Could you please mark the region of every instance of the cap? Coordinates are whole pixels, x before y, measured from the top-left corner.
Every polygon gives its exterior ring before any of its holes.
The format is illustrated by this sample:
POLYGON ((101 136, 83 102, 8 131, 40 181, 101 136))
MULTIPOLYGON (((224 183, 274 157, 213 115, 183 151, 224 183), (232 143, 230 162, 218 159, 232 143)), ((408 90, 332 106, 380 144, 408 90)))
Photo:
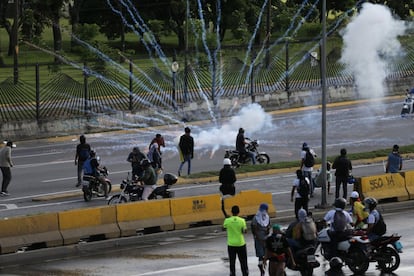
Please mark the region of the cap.
POLYGON ((279 230, 281 230, 281 226, 278 224, 273 224, 272 226, 273 230, 281 231, 279 230))
POLYGON ((301 208, 298 212, 298 218, 301 222, 303 220, 307 217, 307 213, 305 209, 301 208))
POLYGON ((359 193, 357 191, 353 191, 351 194, 351 198, 357 199, 358 197, 359 199, 359 193))
POLYGON ((262 211, 264 210, 267 211, 268 209, 268 205, 269 204, 264 203, 260 204, 259 210, 263 210, 262 211))

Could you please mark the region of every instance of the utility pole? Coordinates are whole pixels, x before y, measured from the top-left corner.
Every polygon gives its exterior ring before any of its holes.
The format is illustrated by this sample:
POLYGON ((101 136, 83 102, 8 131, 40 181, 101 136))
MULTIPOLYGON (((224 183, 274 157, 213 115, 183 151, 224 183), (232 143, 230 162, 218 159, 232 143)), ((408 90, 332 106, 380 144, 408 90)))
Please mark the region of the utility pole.
POLYGON ((266 31, 266 55, 265 59, 266 69, 268 69, 270 64, 270 38, 271 34, 270 30, 271 24, 271 0, 268 0, 267 10, 267 14, 266 31))

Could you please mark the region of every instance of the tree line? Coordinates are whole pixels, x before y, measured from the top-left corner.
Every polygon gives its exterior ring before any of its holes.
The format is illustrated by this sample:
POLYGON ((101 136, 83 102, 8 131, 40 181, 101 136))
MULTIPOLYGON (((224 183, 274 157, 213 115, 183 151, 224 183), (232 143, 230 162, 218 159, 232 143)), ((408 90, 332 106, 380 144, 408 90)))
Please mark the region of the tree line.
MULTIPOLYGON (((120 40, 120 50, 125 50, 125 34, 129 32, 135 32, 142 44, 149 32, 157 39, 162 35, 176 36, 176 48, 181 51, 186 48, 188 28, 199 30, 206 29, 212 35, 222 42, 229 32, 235 40, 246 41, 257 30, 254 40, 257 45, 272 34, 281 33, 289 27, 293 18, 311 23, 320 24, 322 0, 0 0, 0 28, 4 28, 8 35, 8 50, 7 55, 11 56, 18 42, 17 38, 35 43, 40 41, 46 28, 51 28, 53 35, 53 49, 57 52, 62 51, 62 31, 60 21, 66 18, 70 25, 72 36, 71 47, 76 46, 76 38, 85 39, 93 33, 98 32, 103 34, 110 40, 120 40), (300 10, 300 16, 294 16, 300 10)), ((362 3, 367 2, 387 5, 397 17, 406 20, 411 16, 410 12, 414 9, 414 0, 400 0, 396 1, 378 0, 371 1, 343 0, 326 0, 327 11, 331 14, 338 14, 346 12, 357 12, 362 3)))

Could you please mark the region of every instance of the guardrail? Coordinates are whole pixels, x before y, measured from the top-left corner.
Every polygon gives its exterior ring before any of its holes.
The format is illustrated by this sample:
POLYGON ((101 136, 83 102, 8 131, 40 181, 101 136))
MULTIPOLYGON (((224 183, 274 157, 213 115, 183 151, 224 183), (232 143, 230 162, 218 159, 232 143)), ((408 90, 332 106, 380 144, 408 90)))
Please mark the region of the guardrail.
MULTIPOLYGON (((189 228, 201 225, 217 225, 222 224, 225 218, 222 208, 222 198, 217 194, 188 197, 135 202, 111 206, 96 207, 21 217, 6 218, 0 219, 0 254, 13 253, 23 248, 33 249, 74 244, 84 241, 90 241, 123 237, 136 235, 140 233, 165 231, 189 228)), ((272 197, 270 193, 264 194, 257 190, 241 191, 233 197, 223 199, 223 203, 227 210, 234 205, 239 205, 241 211, 240 215, 248 218, 254 216, 260 204, 266 202, 269 206, 269 215, 275 218, 276 212, 272 202, 272 197)))

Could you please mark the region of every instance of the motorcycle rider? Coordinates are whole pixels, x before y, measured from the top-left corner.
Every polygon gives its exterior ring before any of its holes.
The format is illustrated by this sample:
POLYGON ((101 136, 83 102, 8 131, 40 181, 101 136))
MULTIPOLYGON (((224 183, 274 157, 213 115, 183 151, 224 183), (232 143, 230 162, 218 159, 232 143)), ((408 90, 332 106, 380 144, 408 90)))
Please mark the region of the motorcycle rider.
POLYGON ((330 257, 337 257, 337 246, 339 242, 346 239, 350 233, 349 229, 352 223, 352 218, 350 214, 346 211, 344 209, 346 205, 346 200, 343 198, 336 198, 334 204, 335 208, 327 212, 324 217, 324 221, 330 225, 330 229, 328 233, 330 237, 331 241, 330 246, 330 257))
POLYGON ((368 238, 372 241, 377 239, 384 234, 385 234, 386 230, 386 226, 382 217, 382 216, 376 208, 377 206, 377 200, 374 198, 368 197, 364 199, 365 210, 370 212, 369 213, 367 220, 367 224, 368 224, 367 232, 368 238))
POLYGON ((366 218, 368 217, 368 213, 364 210, 365 207, 361 201, 359 197, 359 193, 357 191, 353 191, 351 194, 350 201, 351 207, 350 211, 349 211, 353 218, 353 223, 354 227, 358 228, 362 228, 365 223, 366 218))
POLYGON ((298 219, 291 223, 288 227, 286 231, 286 236, 290 246, 294 254, 299 250, 309 245, 315 245, 317 233, 316 225, 311 215, 308 215, 305 209, 301 208, 298 212, 298 219))
POLYGON ((134 147, 132 151, 133 152, 130 152, 127 158, 127 161, 131 163, 132 170, 132 174, 133 178, 142 176, 143 169, 142 168, 140 165, 141 160, 145 159, 145 154, 140 151, 138 147, 134 147))
POLYGON ((243 128, 239 128, 238 134, 236 140, 236 150, 240 153, 239 160, 245 160, 247 156, 252 160, 253 166, 256 162, 255 157, 255 155, 253 152, 249 151, 246 150, 246 145, 250 143, 245 139, 244 134, 245 130, 243 128))
POLYGON ((149 196, 152 192, 156 184, 156 178, 157 180, 156 174, 149 160, 148 159, 144 159, 141 161, 141 165, 143 169, 143 174, 141 178, 140 179, 144 184, 144 190, 142 195, 142 199, 147 201, 149 196))
POLYGON ((104 176, 100 174, 103 169, 101 168, 99 163, 96 157, 96 152, 93 150, 91 150, 89 159, 86 160, 83 164, 83 166, 84 174, 94 176, 102 185, 104 191, 104 195, 106 199, 109 199, 108 194, 108 186, 107 184, 104 176))

